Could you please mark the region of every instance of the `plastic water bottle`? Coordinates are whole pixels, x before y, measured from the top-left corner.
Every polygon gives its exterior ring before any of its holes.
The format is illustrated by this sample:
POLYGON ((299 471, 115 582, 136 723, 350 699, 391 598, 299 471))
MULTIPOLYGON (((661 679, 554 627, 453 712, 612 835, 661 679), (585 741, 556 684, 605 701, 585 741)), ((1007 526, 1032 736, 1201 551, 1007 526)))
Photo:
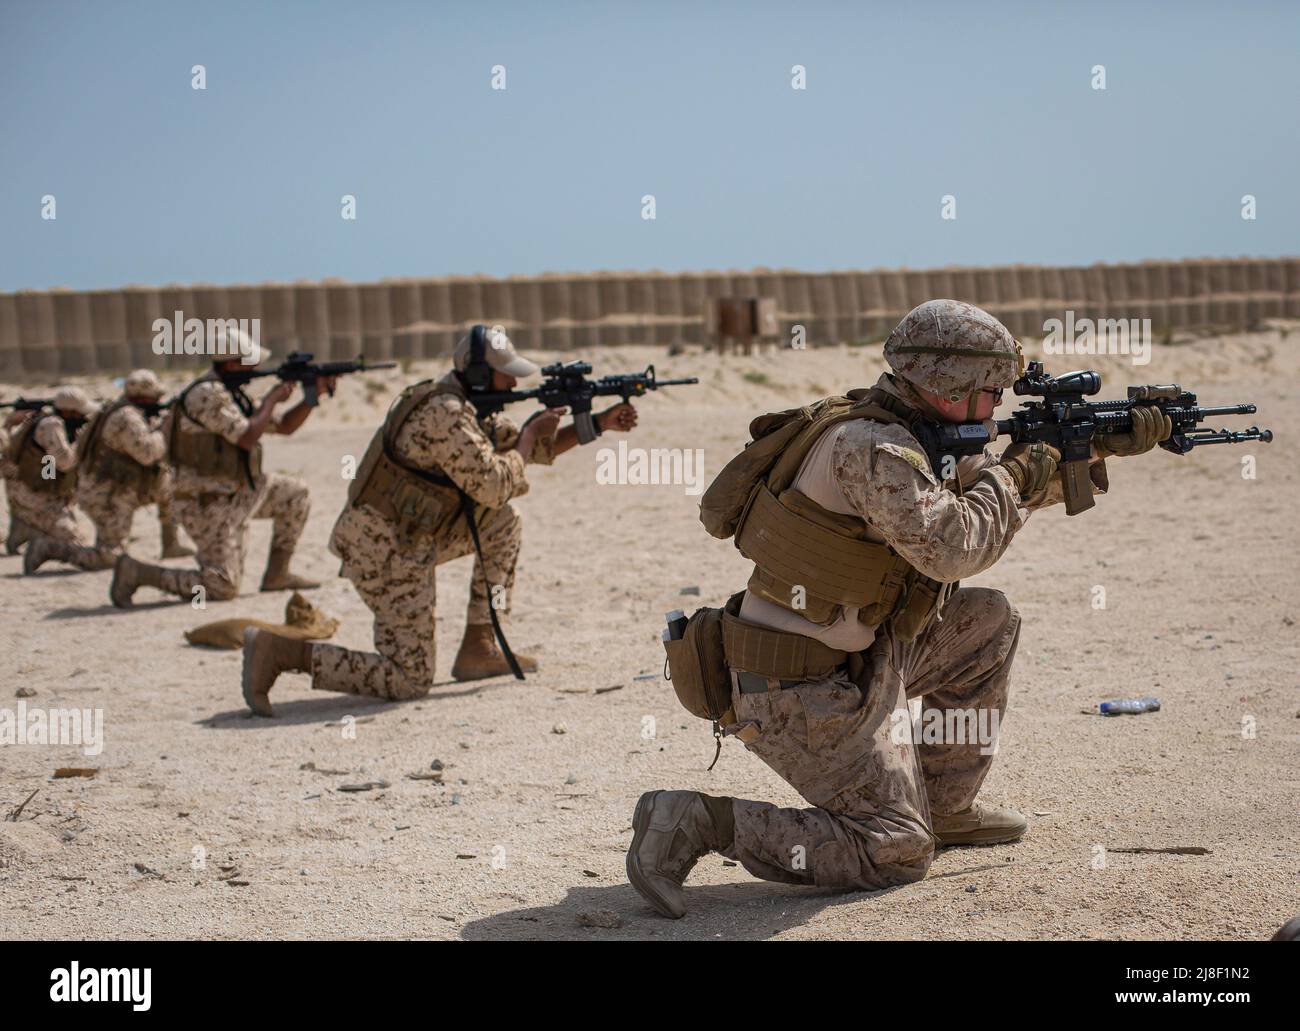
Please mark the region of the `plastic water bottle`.
POLYGON ((1147 697, 1138 699, 1126 699, 1116 700, 1100 703, 1099 708, 1103 715, 1112 716, 1127 714, 1139 714, 1147 712, 1158 711, 1161 707, 1160 699, 1152 697, 1147 697))

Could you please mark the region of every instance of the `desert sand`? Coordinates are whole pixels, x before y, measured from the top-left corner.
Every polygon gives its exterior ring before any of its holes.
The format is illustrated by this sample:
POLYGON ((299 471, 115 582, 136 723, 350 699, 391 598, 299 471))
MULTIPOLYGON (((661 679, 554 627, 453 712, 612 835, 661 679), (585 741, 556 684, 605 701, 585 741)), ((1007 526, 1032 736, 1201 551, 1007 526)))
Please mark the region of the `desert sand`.
MULTIPOLYGON (((0 746, 0 936, 7 938, 648 938, 1263 939, 1300 910, 1300 564, 1297 560, 1297 325, 1278 324, 1253 334, 1174 338, 1143 368, 1119 358, 1048 358, 1050 370, 1098 367, 1113 398, 1129 383, 1178 381, 1209 405, 1254 400, 1260 414, 1224 422, 1272 427, 1277 441, 1110 461, 1111 493, 1074 519, 1059 508, 1034 514, 1002 562, 970 582, 1005 590, 1025 619, 999 751, 981 797, 1020 808, 1031 831, 1018 845, 941 851, 925 881, 879 893, 847 893, 763 883, 713 855, 689 879, 690 915, 677 923, 657 917, 624 881, 632 805, 643 790, 671 786, 798 804, 797 795, 734 739, 712 771, 710 727, 681 710, 663 676, 659 633, 666 610, 718 604, 743 585, 750 569, 731 545, 708 537, 683 486, 597 484, 597 443, 530 472, 531 492, 515 502, 526 523, 509 640, 542 661, 539 674, 460 685, 448 675, 463 623, 471 564, 466 559, 438 568, 438 677, 425 699, 399 704, 309 691, 306 676, 284 676, 273 693, 278 719, 251 718, 239 697, 240 654, 189 647, 181 634, 200 622, 242 615, 280 622, 288 595, 256 593, 270 524, 254 522, 242 596, 199 612, 143 589, 132 612, 108 604, 109 575, 55 567, 24 579, 19 557, 0 557, 0 708, 35 706, 102 709, 105 747, 96 757, 75 746, 0 746), (1098 701, 1155 694, 1159 713, 1104 719, 1098 701), (97 767, 94 778, 52 779, 63 766, 97 767), (1205 854, 1115 851, 1193 847, 1205 854), (1244 456, 1255 456, 1255 479, 1242 478, 1244 456), (3 819, 36 790, 17 821, 3 819)), ((656 363, 662 376, 698 375, 703 383, 645 398, 630 447, 703 448, 707 479, 744 443, 752 416, 874 381, 883 366, 876 347, 838 347, 740 357, 623 346, 590 354, 598 375, 656 363)), ((314 504, 296 566, 326 581, 310 600, 340 622, 339 643, 370 647, 370 617, 325 546, 346 491, 342 457, 360 455, 389 401, 405 381, 442 372, 434 363, 351 378, 295 437, 268 439, 267 466, 308 480, 314 504)), ((137 513, 131 552, 153 560, 160 544, 153 511, 137 513)), ((102 397, 114 391, 107 379, 82 381, 102 397)), ((184 373, 162 370, 174 388, 184 373)))

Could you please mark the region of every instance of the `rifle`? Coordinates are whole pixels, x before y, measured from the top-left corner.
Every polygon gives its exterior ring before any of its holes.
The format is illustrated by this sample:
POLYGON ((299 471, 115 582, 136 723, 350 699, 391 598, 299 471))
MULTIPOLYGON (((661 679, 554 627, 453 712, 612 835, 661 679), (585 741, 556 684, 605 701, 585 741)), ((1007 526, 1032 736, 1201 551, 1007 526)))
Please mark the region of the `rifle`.
POLYGON ((17 411, 39 411, 46 407, 53 407, 53 399, 28 399, 20 397, 13 401, 0 403, 0 409, 13 409, 17 411))
POLYGON ((171 407, 175 400, 174 398, 164 401, 136 403, 136 406, 144 413, 147 418, 156 418, 171 407))
POLYGON ((644 372, 605 376, 595 380, 587 378, 593 367, 582 360, 568 363, 555 363, 542 368, 544 382, 536 388, 520 391, 486 392, 469 391, 469 399, 481 418, 502 409, 506 404, 535 399, 548 408, 568 407, 572 413, 579 443, 588 444, 601 433, 595 424, 592 409, 593 398, 600 396, 620 396, 624 402, 665 386, 698 384, 697 377, 666 380, 657 379, 653 363, 644 372))
POLYGON ((283 381, 301 383, 305 402, 313 408, 319 403, 317 383, 318 377, 330 377, 377 369, 396 368, 396 362, 370 362, 362 355, 355 360, 315 363, 313 353, 295 351, 289 354, 280 365, 272 369, 241 368, 234 371, 222 371, 218 374, 224 382, 230 385, 242 386, 254 379, 270 376, 276 376, 283 381))
MULTIPOLYGON (((1132 432, 1132 409, 1140 404, 1159 408, 1171 419, 1172 433, 1158 446, 1180 456, 1199 446, 1256 440, 1267 443, 1273 441, 1272 431, 1255 426, 1242 430, 1200 428, 1200 423, 1219 416, 1255 414, 1256 406, 1249 403, 1210 407, 1199 406, 1196 395, 1175 384, 1128 387, 1126 399, 1091 401, 1085 399, 1101 390, 1101 375, 1094 371, 1074 371, 1059 377, 1048 377, 1041 362, 1033 361, 1012 387, 1016 395, 1043 398, 1028 402, 1006 419, 996 420, 998 436, 1007 436, 1013 443, 1042 442, 1061 452, 1060 472, 1067 515, 1075 515, 1094 506, 1088 470, 1093 438, 1132 432)), ((982 423, 944 424, 922 424, 922 443, 931 454, 967 455, 980 453, 992 438, 982 423)))

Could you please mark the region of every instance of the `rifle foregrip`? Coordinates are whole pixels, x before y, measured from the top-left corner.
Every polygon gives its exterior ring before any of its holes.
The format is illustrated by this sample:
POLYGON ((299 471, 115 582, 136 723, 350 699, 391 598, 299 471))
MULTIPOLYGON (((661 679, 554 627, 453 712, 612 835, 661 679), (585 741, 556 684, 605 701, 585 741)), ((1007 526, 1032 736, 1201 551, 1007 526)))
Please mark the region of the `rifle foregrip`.
POLYGON ((1092 493, 1092 483, 1089 468, 1089 462, 1085 459, 1061 462, 1059 467, 1066 513, 1071 516, 1087 510, 1095 506, 1095 500, 1092 493))

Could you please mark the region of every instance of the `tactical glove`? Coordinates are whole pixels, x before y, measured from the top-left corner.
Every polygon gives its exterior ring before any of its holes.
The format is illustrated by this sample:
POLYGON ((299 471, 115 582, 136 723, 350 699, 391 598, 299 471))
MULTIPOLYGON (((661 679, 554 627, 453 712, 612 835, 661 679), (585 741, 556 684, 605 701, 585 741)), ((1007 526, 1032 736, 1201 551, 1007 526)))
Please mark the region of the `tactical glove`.
POLYGON ((1151 450, 1160 442, 1168 438, 1172 431, 1171 418, 1159 408, 1147 405, 1135 405, 1131 411, 1133 426, 1132 432, 1094 437, 1093 445, 1097 454, 1103 458, 1113 455, 1124 457, 1141 454, 1151 450))
POLYGON ((1061 458, 1060 452, 1047 444, 1037 443, 1014 443, 1005 451, 1000 462, 1012 476, 1022 499, 1030 497, 1042 491, 1048 484, 1056 471, 1061 458))

